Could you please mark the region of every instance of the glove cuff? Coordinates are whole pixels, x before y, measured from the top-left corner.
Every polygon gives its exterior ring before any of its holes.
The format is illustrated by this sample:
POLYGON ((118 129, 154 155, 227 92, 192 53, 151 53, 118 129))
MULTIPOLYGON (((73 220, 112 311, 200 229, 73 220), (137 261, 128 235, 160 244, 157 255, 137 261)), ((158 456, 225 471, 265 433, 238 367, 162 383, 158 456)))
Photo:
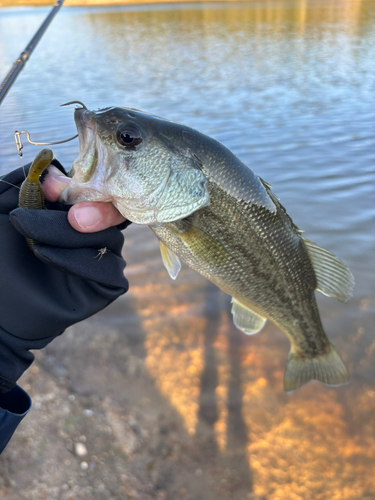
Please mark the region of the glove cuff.
POLYGON ((0 394, 6 393, 10 391, 16 384, 15 382, 11 382, 7 380, 0 375, 0 394))
POLYGON ((30 366, 34 359, 34 355, 30 351, 30 349, 40 349, 44 347, 56 337, 54 336, 37 340, 27 340, 16 337, 0 327, 0 394, 8 392, 15 386, 17 381, 26 369, 30 366))

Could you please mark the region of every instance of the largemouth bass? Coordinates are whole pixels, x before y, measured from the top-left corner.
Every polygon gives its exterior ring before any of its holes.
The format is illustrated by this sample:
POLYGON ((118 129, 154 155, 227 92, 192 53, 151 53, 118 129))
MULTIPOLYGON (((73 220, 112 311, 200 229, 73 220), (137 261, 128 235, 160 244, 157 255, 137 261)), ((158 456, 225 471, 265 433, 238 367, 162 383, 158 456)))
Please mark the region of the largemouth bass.
POLYGON ((232 297, 232 312, 235 325, 248 335, 259 332, 268 318, 290 338, 291 347, 284 378, 284 390, 291 391, 314 379, 328 385, 339 385, 348 381, 349 376, 341 358, 323 330, 314 294, 315 289, 344 303, 350 298, 354 281, 350 270, 337 257, 303 237, 268 184, 259 177, 233 153, 219 142, 189 127, 132 109, 113 107, 95 111, 75 109, 75 120, 79 136, 79 155, 71 168, 72 179, 59 200, 70 205, 82 201, 111 201, 124 217, 135 223, 149 225, 159 240, 163 262, 171 277, 175 280, 183 261, 232 297))

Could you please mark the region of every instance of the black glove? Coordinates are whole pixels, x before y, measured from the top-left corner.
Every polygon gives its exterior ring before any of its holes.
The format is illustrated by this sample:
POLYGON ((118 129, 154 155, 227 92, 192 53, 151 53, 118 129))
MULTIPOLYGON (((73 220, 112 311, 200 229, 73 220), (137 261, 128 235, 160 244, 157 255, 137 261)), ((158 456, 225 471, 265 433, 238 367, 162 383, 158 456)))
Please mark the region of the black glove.
MULTIPOLYGON (((126 263, 120 255, 124 239, 120 230, 114 227, 95 233, 80 234, 69 225, 67 218, 67 207, 56 203, 47 205, 45 210, 29 210, 17 208, 19 190, 11 185, 20 186, 25 177, 22 167, 0 179, 0 393, 9 391, 26 368, 30 365, 34 358, 28 349, 41 349, 67 327, 92 315, 104 308, 128 289, 128 282, 122 273, 126 263), (34 246, 34 253, 27 246, 24 235, 40 242, 34 246)), ((61 165, 54 161, 55 165, 63 171, 61 165)))

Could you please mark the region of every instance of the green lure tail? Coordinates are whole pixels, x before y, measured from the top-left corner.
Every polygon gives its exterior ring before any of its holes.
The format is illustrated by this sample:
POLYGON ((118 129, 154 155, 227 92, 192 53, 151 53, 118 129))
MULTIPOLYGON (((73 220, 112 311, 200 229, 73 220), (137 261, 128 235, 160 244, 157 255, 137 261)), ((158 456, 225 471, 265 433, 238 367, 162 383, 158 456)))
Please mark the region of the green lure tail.
MULTIPOLYGON (((29 209, 42 209, 45 207, 43 190, 39 179, 41 175, 51 162, 53 158, 53 152, 49 149, 43 149, 36 156, 31 166, 27 177, 21 186, 19 196, 19 207, 29 209)), ((34 245, 38 242, 29 238, 25 238, 30 249, 32 250, 34 245)))

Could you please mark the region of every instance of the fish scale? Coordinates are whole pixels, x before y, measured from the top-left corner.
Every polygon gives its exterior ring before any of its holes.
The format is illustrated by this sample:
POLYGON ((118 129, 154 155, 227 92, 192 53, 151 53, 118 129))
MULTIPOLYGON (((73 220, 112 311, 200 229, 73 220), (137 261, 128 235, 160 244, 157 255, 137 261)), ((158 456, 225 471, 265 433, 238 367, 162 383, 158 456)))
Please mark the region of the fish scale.
POLYGON ((80 154, 73 166, 74 178, 61 195, 60 202, 71 203, 86 200, 111 201, 124 217, 136 223, 149 225, 159 239, 163 261, 171 277, 175 280, 181 267, 180 260, 207 278, 232 297, 232 312, 235 325, 246 334, 253 334, 260 330, 268 318, 290 338, 291 348, 284 378, 284 389, 291 391, 314 379, 329 385, 338 385, 348 381, 349 375, 339 355, 323 330, 315 298, 315 289, 344 302, 351 296, 353 278, 349 270, 337 257, 304 238, 274 194, 270 186, 221 143, 189 127, 132 109, 113 107, 95 112, 84 109, 75 110, 75 119, 80 141, 80 154), (82 172, 94 173, 89 180, 82 182, 82 172))
MULTIPOLYGON (((181 231, 176 230, 176 223, 162 225, 152 229, 158 237, 192 268, 211 280, 226 292, 257 313, 270 319, 288 335, 297 347, 309 354, 303 347, 305 336, 309 336, 306 330, 303 335, 290 325, 294 317, 299 317, 299 309, 309 309, 310 325, 309 330, 313 330, 316 337, 314 351, 324 353, 330 344, 322 329, 316 307, 306 307, 311 302, 315 303, 314 293, 315 285, 314 273, 305 249, 299 244, 299 258, 293 257, 296 265, 291 267, 289 280, 285 270, 291 263, 287 256, 291 253, 289 247, 295 247, 295 240, 300 237, 294 233, 280 220, 269 229, 270 225, 267 221, 267 211, 254 205, 241 207, 234 198, 229 196, 216 186, 209 182, 210 205, 200 210, 191 218, 194 226, 203 231, 221 245, 225 254, 231 256, 228 265, 218 261, 217 266, 207 265, 194 252, 194 243, 188 242, 191 251, 187 251, 181 231), (270 252, 269 239, 274 245, 278 242, 278 251, 270 252)), ((209 258, 210 263, 216 260, 209 258)))

